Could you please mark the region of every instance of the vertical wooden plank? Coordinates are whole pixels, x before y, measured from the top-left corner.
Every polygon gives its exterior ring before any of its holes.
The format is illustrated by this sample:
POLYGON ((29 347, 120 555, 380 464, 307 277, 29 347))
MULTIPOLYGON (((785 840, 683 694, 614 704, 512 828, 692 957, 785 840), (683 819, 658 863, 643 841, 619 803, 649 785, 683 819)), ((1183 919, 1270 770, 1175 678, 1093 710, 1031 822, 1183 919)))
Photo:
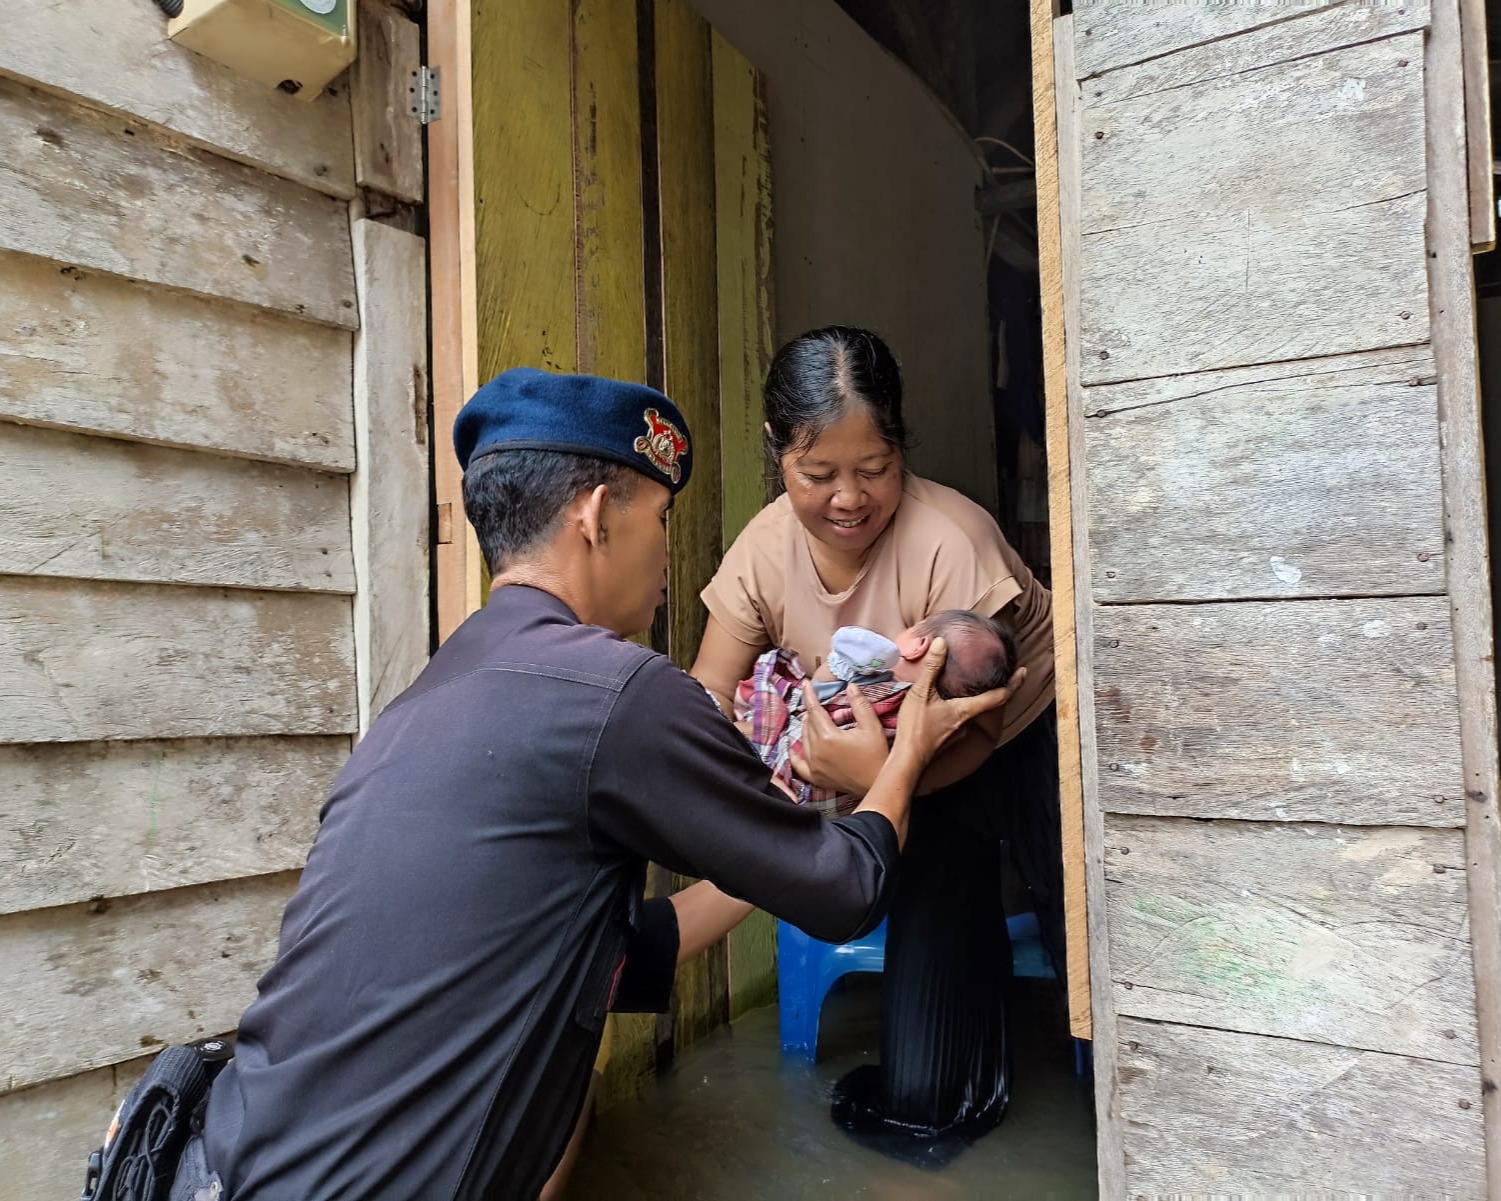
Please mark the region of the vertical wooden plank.
POLYGON ((1069 421, 1066 364, 1062 235, 1059 210, 1059 129, 1054 74, 1052 8, 1049 0, 1033 0, 1031 10, 1032 36, 1034 135, 1036 149, 1040 284, 1043 315, 1045 414, 1048 474, 1047 487, 1053 617, 1069 1022, 1074 1037, 1092 1038, 1084 864, 1083 787, 1080 762, 1079 685, 1075 621, 1074 543, 1069 454, 1069 421))
POLYGON ((475 0, 473 7, 473 65, 482 77, 472 93, 479 379, 488 380, 506 368, 525 365, 567 372, 578 369, 575 324, 576 271, 572 113, 574 98, 571 6, 548 0, 475 0))
POLYGON ((356 183, 361 187, 373 189, 410 203, 421 203, 424 194, 421 135, 422 127, 409 113, 410 74, 421 64, 420 27, 383 0, 360 0, 358 37, 359 55, 353 66, 351 82, 356 183))
POLYGON ((1497 804, 1498 762, 1496 685, 1476 348, 1473 280, 1470 256, 1472 231, 1466 208, 1465 123, 1459 1, 1435 0, 1426 56, 1428 207, 1427 231, 1432 341, 1437 371, 1446 530, 1451 537, 1446 567, 1453 624, 1467 818, 1466 859, 1472 945, 1476 983, 1488 1193, 1501 1197, 1501 954, 1501 824, 1497 804))
MULTIPOLYGON (((1125 1158, 1118 1069, 1119 1053, 1116 1018, 1110 980, 1105 884, 1103 816, 1099 807, 1093 683, 1093 601, 1088 591, 1075 587, 1074 602, 1079 759, 1094 1066, 1099 1196, 1115 1198, 1125 1196, 1125 1158)), ((1081 99, 1074 66, 1073 17, 1065 16, 1051 21, 1057 128, 1060 236, 1065 340, 1067 448, 1074 581, 1089 581, 1089 503, 1084 453, 1082 385, 1080 381, 1080 152, 1079 111, 1081 99)), ((1047 0, 1035 0, 1034 21, 1045 15, 1047 0)))
POLYGON ((436 441, 433 463, 438 531, 435 546, 438 637, 444 640, 479 603, 481 575, 478 546, 462 512, 462 475, 451 451, 450 433, 459 408, 478 385, 477 257, 471 62, 472 5, 466 0, 430 0, 427 11, 428 57, 446 82, 447 118, 431 125, 428 132, 428 194, 432 356, 433 421, 436 441))
MULTIPOLYGON (((567 101, 574 111, 573 128, 564 145, 570 157, 573 193, 562 192, 571 232, 566 280, 569 305, 566 318, 548 301, 531 316, 542 365, 647 383, 644 236, 642 204, 642 152, 635 0, 579 0, 571 5, 549 5, 572 16, 568 29, 567 101), (556 330, 569 330, 566 347, 556 330)), ((656 1068, 659 1020, 655 1015, 615 1015, 612 1053, 598 1098, 602 1108, 637 1094, 656 1068)), ((550 263, 555 252, 550 246, 543 257, 550 263)), ((517 298, 522 304, 535 304, 534 298, 517 298)))
POLYGON ((354 402, 357 470, 349 483, 357 590, 353 602, 360 733, 364 733, 380 711, 414 679, 428 659, 428 460, 426 326, 422 288, 425 248, 421 238, 367 219, 352 223, 360 327, 355 339, 354 402))
MULTIPOLYGON (((720 444, 723 544, 727 547, 766 500, 761 390, 772 352, 771 273, 771 192, 766 110, 760 77, 752 65, 717 32, 711 35, 714 124, 716 261, 718 265, 720 444)), ((758 910, 728 936, 729 1017, 773 1003, 776 997, 776 922, 770 915, 758 910)))
MULTIPOLYGON (((576 238, 571 283, 577 277, 575 370, 624 380, 646 382, 646 326, 643 245, 641 130, 638 97, 636 6, 633 0, 576 0, 572 36, 572 102, 576 116, 572 142, 576 238)), ((546 342, 550 333, 541 320, 557 321, 550 311, 539 315, 537 334, 546 342)), ((517 304, 523 297, 513 294, 510 303, 517 304)))
POLYGON ((1496 242, 1496 222, 1488 44, 1488 24, 1485 0, 1460 0, 1460 18, 1468 171, 1468 196, 1470 212, 1470 239, 1475 253, 1492 249, 1496 242))
MULTIPOLYGON (((699 596, 721 557, 722 505, 718 384, 719 376, 715 209, 714 113, 709 25, 683 0, 656 0, 654 17, 656 93, 657 171, 659 193, 664 391, 678 403, 694 436, 695 466, 692 484, 678 496, 670 520, 671 558, 669 571, 668 652, 682 668, 691 665, 702 637, 707 615, 699 596)), ((722 942, 678 970, 675 1045, 685 1046, 724 1022, 728 1014, 725 947, 722 942)))
POLYGON ((772 353, 771 268, 772 206, 767 115, 762 81, 756 69, 717 32, 712 35, 716 179, 715 190, 720 354, 721 452, 724 499, 723 536, 726 547, 766 501, 761 390, 772 353))

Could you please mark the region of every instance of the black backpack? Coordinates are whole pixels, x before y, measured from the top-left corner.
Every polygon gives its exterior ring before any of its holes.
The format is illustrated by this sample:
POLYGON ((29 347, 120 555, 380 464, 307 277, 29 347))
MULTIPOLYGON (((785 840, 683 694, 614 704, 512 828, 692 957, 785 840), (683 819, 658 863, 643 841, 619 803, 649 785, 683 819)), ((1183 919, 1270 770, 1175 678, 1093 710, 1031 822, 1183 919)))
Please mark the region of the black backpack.
POLYGON ((169 1047, 158 1055, 118 1108, 101 1147, 90 1155, 82 1201, 168 1201, 180 1158, 191 1136, 200 1133, 212 1081, 233 1054, 233 1046, 224 1039, 206 1039, 190 1044, 169 1047))

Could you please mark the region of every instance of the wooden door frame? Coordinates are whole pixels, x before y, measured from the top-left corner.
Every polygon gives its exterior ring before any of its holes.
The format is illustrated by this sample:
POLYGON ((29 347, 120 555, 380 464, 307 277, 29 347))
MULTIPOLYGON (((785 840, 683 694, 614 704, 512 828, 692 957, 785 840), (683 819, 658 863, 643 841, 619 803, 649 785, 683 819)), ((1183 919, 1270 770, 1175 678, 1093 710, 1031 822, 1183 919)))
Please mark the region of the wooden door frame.
POLYGON ((439 71, 443 115, 428 126, 428 189, 431 355, 434 439, 436 642, 443 642, 481 603, 483 568, 477 540, 463 513, 462 473, 451 451, 448 434, 461 407, 479 386, 472 122, 471 0, 429 0, 427 7, 427 63, 439 71))

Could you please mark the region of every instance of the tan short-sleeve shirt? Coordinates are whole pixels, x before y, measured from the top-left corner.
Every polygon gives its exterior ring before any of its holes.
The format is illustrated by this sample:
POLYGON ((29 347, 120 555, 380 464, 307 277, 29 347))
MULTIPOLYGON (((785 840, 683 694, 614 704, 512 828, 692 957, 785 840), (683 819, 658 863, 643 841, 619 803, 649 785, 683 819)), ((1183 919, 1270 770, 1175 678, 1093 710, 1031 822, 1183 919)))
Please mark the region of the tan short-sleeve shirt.
POLYGON ((1015 736, 1049 705, 1054 697, 1051 597, 1005 539, 987 511, 952 489, 909 474, 897 513, 870 551, 864 568, 847 591, 828 593, 816 571, 804 531, 784 495, 761 510, 731 546, 702 596, 710 613, 734 638, 760 649, 783 646, 797 653, 809 670, 825 658, 834 631, 844 625, 862 625, 890 637, 934 612, 958 607, 991 616, 1004 611, 1015 626, 1020 663, 1028 668, 1026 682, 1005 708, 1002 743, 1015 736))

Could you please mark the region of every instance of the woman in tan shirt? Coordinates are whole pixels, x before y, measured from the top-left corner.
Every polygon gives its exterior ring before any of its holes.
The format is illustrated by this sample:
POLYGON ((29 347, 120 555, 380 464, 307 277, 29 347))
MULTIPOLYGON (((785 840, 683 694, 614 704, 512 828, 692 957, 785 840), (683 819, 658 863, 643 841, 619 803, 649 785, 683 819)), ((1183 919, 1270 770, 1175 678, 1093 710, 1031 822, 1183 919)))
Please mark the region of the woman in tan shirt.
MULTIPOLYGON (((901 884, 888 921, 881 1068, 859 1069, 841 1081, 834 1116, 849 1125, 895 1127, 929 1137, 952 1130, 970 1137, 1001 1120, 1008 1094, 1003 1007, 1011 954, 1001 902, 1001 836, 1015 825, 1041 824, 1044 842, 1056 845, 1056 753, 1046 745, 1053 691, 1051 597, 1005 540, 992 517, 959 492, 905 472, 900 370, 888 347, 867 330, 836 327, 803 334, 781 349, 772 363, 765 394, 768 441, 787 491, 758 514, 731 546, 702 596, 711 616, 692 672, 731 712, 729 700, 759 654, 772 647, 791 648, 810 669, 821 661, 838 626, 859 625, 891 635, 942 609, 963 608, 1011 619, 1024 672, 1005 708, 967 727, 923 778, 930 795, 912 809, 901 884)), ((870 739, 809 746, 799 772, 820 785, 858 794, 868 788, 886 752, 872 713, 870 739)))

